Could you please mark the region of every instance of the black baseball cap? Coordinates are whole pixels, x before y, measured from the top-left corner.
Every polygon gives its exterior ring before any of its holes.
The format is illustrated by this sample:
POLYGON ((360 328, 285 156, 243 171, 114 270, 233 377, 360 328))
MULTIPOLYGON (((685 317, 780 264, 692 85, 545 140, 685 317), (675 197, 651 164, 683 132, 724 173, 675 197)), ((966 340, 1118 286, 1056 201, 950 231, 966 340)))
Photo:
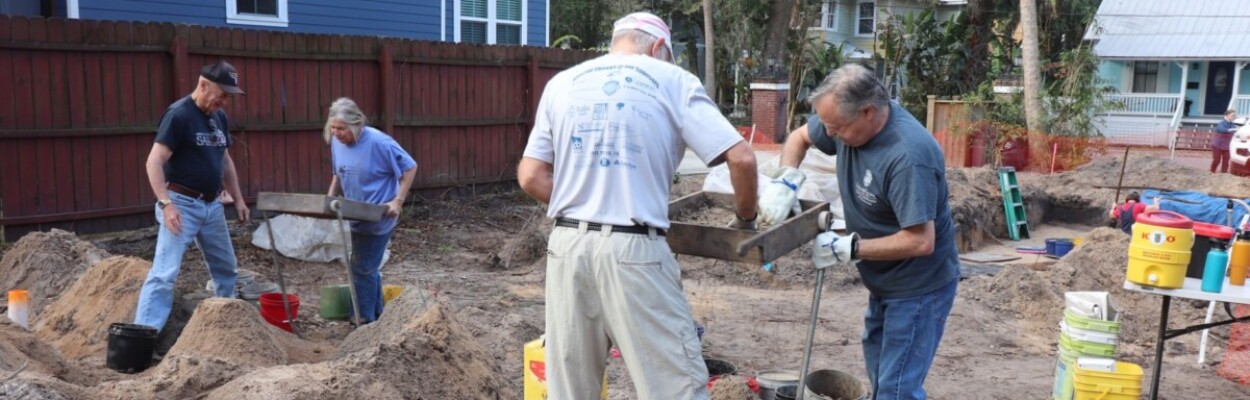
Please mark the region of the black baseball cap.
POLYGON ((223 60, 213 64, 205 65, 201 71, 201 76, 215 83, 224 91, 233 94, 246 95, 238 86, 238 72, 231 64, 223 60))

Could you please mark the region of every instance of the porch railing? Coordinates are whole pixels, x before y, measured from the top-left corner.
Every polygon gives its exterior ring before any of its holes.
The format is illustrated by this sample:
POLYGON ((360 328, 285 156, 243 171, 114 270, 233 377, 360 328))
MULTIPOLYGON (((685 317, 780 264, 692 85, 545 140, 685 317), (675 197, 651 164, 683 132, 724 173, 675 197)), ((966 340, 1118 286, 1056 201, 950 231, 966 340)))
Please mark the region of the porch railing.
POLYGON ((1250 95, 1239 95, 1235 97, 1233 105, 1233 109, 1238 111, 1239 116, 1245 115, 1250 116, 1250 95))
POLYGON ((1135 114, 1162 114, 1172 116, 1176 111, 1178 96, 1177 94, 1113 94, 1105 96, 1110 105, 1109 112, 1135 114))

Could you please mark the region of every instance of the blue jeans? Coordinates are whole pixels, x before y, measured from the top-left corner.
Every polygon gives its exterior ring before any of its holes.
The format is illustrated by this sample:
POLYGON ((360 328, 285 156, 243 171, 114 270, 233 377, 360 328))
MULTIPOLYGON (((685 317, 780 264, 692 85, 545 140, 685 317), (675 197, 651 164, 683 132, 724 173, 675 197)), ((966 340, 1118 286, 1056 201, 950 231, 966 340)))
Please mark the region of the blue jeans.
POLYGON ((926 399, 923 384, 935 355, 957 292, 958 279, 943 287, 919 296, 908 298, 882 298, 871 294, 865 317, 865 328, 862 344, 866 367, 873 391, 872 400, 920 399, 926 399))
POLYGON ((224 215, 224 208, 217 200, 210 203, 169 191, 172 204, 166 207, 177 207, 181 217, 182 231, 176 236, 164 226, 163 212, 159 207, 155 207, 155 216, 160 226, 152 267, 141 289, 134 323, 162 329, 170 313, 173 301, 173 291, 185 250, 194 243, 198 242, 207 263, 210 275, 216 286, 215 296, 233 298, 237 270, 237 262, 224 215))
POLYGON ((383 296, 380 269, 383 256, 390 238, 391 232, 380 235, 374 235, 352 231, 352 261, 351 266, 352 280, 355 290, 360 311, 360 323, 372 322, 378 319, 383 311, 383 296))

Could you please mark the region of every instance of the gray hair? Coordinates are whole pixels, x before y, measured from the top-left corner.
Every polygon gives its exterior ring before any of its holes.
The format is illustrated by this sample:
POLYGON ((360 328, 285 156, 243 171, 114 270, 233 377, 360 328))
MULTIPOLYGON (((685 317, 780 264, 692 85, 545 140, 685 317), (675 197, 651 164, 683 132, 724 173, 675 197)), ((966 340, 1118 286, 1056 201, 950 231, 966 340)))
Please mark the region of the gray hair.
MULTIPOLYGON (((613 44, 619 40, 626 40, 632 43, 636 46, 643 49, 650 49, 660 39, 644 31, 635 29, 623 29, 613 34, 612 40, 613 44)), ((673 55, 669 50, 668 46, 662 46, 661 51, 662 61, 670 62, 674 61, 673 55)))
POLYGON ((884 86, 872 71, 859 64, 847 64, 830 73, 808 97, 808 102, 814 106, 817 101, 828 95, 833 95, 835 102, 838 106, 840 116, 845 117, 853 116, 853 113, 867 105, 882 108, 889 106, 889 97, 884 86))
POLYGON ((359 138, 361 130, 367 123, 367 118, 354 101, 349 98, 343 97, 337 99, 331 104, 323 133, 327 143, 330 143, 332 136, 330 125, 331 120, 338 119, 347 125, 355 138, 359 138))

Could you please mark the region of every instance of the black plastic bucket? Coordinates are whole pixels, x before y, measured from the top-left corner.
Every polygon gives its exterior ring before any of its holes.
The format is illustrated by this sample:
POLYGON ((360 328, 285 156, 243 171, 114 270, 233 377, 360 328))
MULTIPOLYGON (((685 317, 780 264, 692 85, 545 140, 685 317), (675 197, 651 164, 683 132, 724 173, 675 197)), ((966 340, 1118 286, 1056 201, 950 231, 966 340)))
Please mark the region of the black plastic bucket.
POLYGON ((727 375, 733 375, 737 373, 737 369, 735 365, 726 361, 715 359, 705 358, 705 364, 709 377, 717 377, 727 375))
POLYGON ((120 323, 112 323, 109 328, 108 346, 106 360, 106 367, 119 372, 128 373, 137 373, 146 370, 150 365, 155 347, 158 333, 157 329, 144 325, 120 323))
POLYGON ((775 400, 793 400, 797 398, 797 385, 785 385, 777 388, 775 394, 775 400))

